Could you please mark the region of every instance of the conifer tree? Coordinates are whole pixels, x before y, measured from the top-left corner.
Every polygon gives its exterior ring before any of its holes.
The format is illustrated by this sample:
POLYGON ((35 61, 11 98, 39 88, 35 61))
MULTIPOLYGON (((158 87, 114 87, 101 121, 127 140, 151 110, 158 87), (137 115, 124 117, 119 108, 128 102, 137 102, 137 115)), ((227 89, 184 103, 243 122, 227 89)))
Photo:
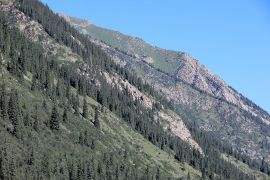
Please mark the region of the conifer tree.
POLYGON ((0 179, 9 179, 9 171, 8 162, 8 158, 6 150, 1 150, 0 155, 0 179))
POLYGON ((70 89, 71 89, 69 84, 67 85, 66 86, 66 91, 65 95, 68 100, 70 99, 70 89))
POLYGON ((4 120, 7 116, 7 110, 6 103, 7 105, 6 94, 6 89, 4 69, 4 61, 3 56, 1 51, 0 53, 0 75, 1 79, 0 86, 1 86, 0 91, 0 115, 4 120))
POLYGON ((68 122, 68 117, 67 108, 65 108, 63 113, 63 117, 61 118, 63 118, 63 122, 66 123, 68 122))
POLYGON ((35 77, 33 75, 32 79, 31 90, 34 91, 36 90, 37 86, 37 81, 35 77))
POLYGON ((34 117, 33 115, 34 120, 33 127, 36 132, 38 132, 40 128, 40 124, 38 114, 38 105, 35 105, 34 112, 34 117))
POLYGON ((98 110, 96 107, 95 109, 94 122, 94 126, 99 129, 100 127, 99 114, 98 110))
POLYGON ((150 179, 150 172, 148 164, 147 166, 144 173, 143 178, 144 179, 150 179))
POLYGON ((7 98, 6 92, 5 83, 3 83, 1 84, 0 95, 0 114, 3 119, 5 119, 7 116, 7 100, 6 96, 7 98))
POLYGON ((80 160, 77 165, 77 179, 80 180, 78 179, 83 179, 83 170, 82 165, 80 160))
POLYGON ((72 99, 72 103, 74 111, 74 114, 78 116, 80 114, 79 109, 80 103, 79 102, 79 98, 78 93, 75 97, 73 94, 72 99))
POLYGON ((191 180, 191 177, 189 171, 187 175, 187 180, 191 180))
POLYGON ((161 180, 160 170, 161 169, 157 168, 156 176, 156 180, 161 180))
POLYGON ((33 147, 29 147, 28 151, 27 164, 29 165, 33 165, 34 163, 35 158, 34 155, 34 151, 33 147))
POLYGON ((79 116, 80 112, 79 111, 79 107, 76 105, 73 106, 74 110, 74 114, 77 116, 79 116))
POLYGON ((93 151, 95 149, 96 145, 95 144, 95 140, 93 139, 91 143, 90 149, 91 148, 93 151))
POLYGON ((15 124, 17 120, 17 99, 14 91, 14 89, 11 93, 8 105, 8 111, 9 121, 10 119, 12 123, 15 124))
POLYGON ((267 165, 265 161, 265 160, 264 156, 263 159, 261 161, 260 167, 260 171, 264 173, 267 173, 267 165))
POLYGON ((17 175, 16 171, 15 162, 14 156, 15 155, 11 154, 11 160, 9 164, 9 175, 10 179, 13 179, 11 180, 16 179, 18 178, 17 175))
POLYGON ((205 180, 206 178, 206 172, 204 167, 201 171, 202 171, 202 180, 205 180))
POLYGON ((18 100, 18 94, 16 90, 12 90, 11 93, 8 105, 8 113, 9 119, 11 122, 13 126, 13 132, 12 132, 17 138, 21 138, 23 126, 22 121, 21 115, 21 111, 18 100))
POLYGON ((31 126, 32 124, 30 116, 29 110, 27 110, 24 117, 24 126, 32 127, 31 126))
POLYGON ((57 81, 56 90, 56 95, 59 97, 63 96, 62 95, 62 89, 60 80, 57 81))
POLYGON ((77 180, 77 174, 78 170, 77 169, 77 164, 75 160, 74 162, 72 162, 70 170, 70 174, 69 172, 70 176, 70 179, 73 180, 77 180))
POLYGON ((84 139, 83 134, 84 133, 80 132, 79 139, 79 144, 84 145, 84 139))
POLYGON ((86 129, 84 132, 84 145, 89 146, 88 139, 88 133, 86 129))
POLYGON ((40 119, 35 119, 33 125, 34 130, 37 132, 38 132, 40 127, 39 120, 40 119))
POLYGON ((88 180, 92 179, 92 171, 89 164, 87 166, 87 170, 86 179, 90 179, 88 180))
POLYGON ((54 106, 52 110, 50 121, 50 128, 53 130, 59 130, 60 127, 59 116, 56 106, 54 106))
POLYGON ((83 112, 82 116, 85 118, 88 118, 89 114, 88 106, 87 103, 86 98, 84 98, 83 107, 83 112))

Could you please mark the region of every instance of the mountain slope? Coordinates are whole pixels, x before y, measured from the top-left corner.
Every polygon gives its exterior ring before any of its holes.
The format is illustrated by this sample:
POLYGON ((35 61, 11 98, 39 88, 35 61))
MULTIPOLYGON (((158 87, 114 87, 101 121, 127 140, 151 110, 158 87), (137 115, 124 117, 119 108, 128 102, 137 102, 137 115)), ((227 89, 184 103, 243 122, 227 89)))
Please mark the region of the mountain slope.
MULTIPOLYGON (((168 178, 207 179, 254 179, 259 169, 263 172, 268 173, 267 163, 259 163, 243 156, 226 144, 218 141, 215 137, 209 136, 198 129, 196 125, 183 122, 193 116, 178 115, 170 102, 162 97, 148 84, 131 72, 114 63, 104 50, 97 45, 98 41, 86 37, 73 28, 62 18, 53 12, 46 6, 35 0, 21 0, 14 3, 1 3, 0 23, 1 53, 0 126, 1 130, 0 161, 0 179, 164 179, 168 178), (253 172, 243 169, 223 158, 223 153, 239 158, 255 171, 253 172)), ((262 177, 268 176, 263 173, 262 177)))
MULTIPOLYGON (((31 137, 23 137, 24 141, 31 141, 31 143, 25 145, 8 133, 4 127, 13 126, 6 121, 0 120, 5 125, 1 125, 1 149, 8 143, 1 151, 9 156, 16 156, 21 154, 23 157, 13 157, 16 161, 16 167, 19 163, 24 164, 16 172, 16 178, 24 177, 28 179, 39 176, 45 178, 44 174, 40 172, 42 165, 45 161, 43 155, 48 158, 47 163, 51 166, 57 165, 61 160, 64 166, 71 166, 72 164, 87 163, 101 163, 103 156, 113 156, 113 163, 118 164, 120 159, 127 167, 132 166, 141 169, 136 173, 141 173, 148 167, 151 174, 155 175, 156 167, 160 168, 162 176, 179 177, 186 177, 188 173, 195 179, 199 179, 200 173, 185 163, 181 164, 176 161, 173 156, 161 150, 150 143, 124 123, 121 122, 118 117, 108 111, 107 109, 101 110, 101 105, 89 97, 87 100, 89 107, 90 115, 86 120, 75 116, 71 113, 68 113, 68 121, 61 121, 60 126, 60 130, 57 134, 46 127, 46 122, 49 118, 47 114, 44 114, 44 107, 50 113, 54 102, 38 92, 29 91, 30 84, 26 82, 25 85, 21 85, 9 74, 5 74, 5 78, 9 83, 5 85, 10 89, 16 88, 20 99, 20 103, 27 108, 31 115, 34 116, 34 112, 38 110, 39 122, 42 122, 36 130, 35 125, 28 125, 25 127, 26 135, 31 137), (95 128, 91 121, 94 117, 94 109, 99 108, 100 114, 101 131, 95 128), (33 156, 30 154, 33 153, 34 159, 32 163, 23 163, 33 156), (81 142, 80 136, 83 135, 84 140, 81 142), (123 157, 126 152, 128 157, 123 157), (137 160, 144 159, 143 162, 137 160), (43 106, 46 101, 46 107, 43 106)), ((54 177, 57 179, 65 179, 68 177, 67 172, 61 172, 61 169, 55 169, 55 171, 51 171, 44 169, 44 173, 50 173, 48 177, 54 177)), ((62 114, 64 108, 58 106, 58 111, 62 114)), ((82 104, 83 97, 80 97, 80 104, 82 104)), ((31 121, 35 120, 33 116, 31 121)))
MULTIPOLYGON (((0 127, 1 131, 0 179, 106 179, 118 176, 118 179, 136 179, 145 177, 155 177, 157 172, 160 178, 170 177, 175 178, 189 176, 196 179, 200 179, 201 173, 186 163, 180 163, 174 157, 173 152, 162 150, 150 142, 137 132, 136 132, 116 115, 95 100, 78 92, 79 90, 74 87, 66 85, 60 75, 58 67, 71 64, 76 72, 80 60, 73 61, 74 56, 81 58, 67 47, 55 40, 43 29, 42 25, 32 20, 11 4, 3 3, 1 7, 0 26, 1 42, 5 42, 1 48, 1 56, 0 127), (62 47, 64 54, 71 53, 76 55, 65 57, 48 49, 49 46, 62 47), (57 129, 50 123, 55 107, 57 111, 57 129), (89 116, 84 115, 85 99, 89 116), (39 41, 32 37, 35 36, 39 36, 39 41), (100 124, 96 126, 97 116, 100 124), (12 97, 16 97, 14 103, 12 97), (15 109, 11 108, 17 104, 15 109), (34 35, 28 32, 36 33, 34 35), (145 161, 137 161, 143 159, 145 161), (86 178, 80 176, 88 176, 86 178)), ((71 74, 68 74, 70 78, 77 78, 71 74)), ((120 76, 116 81, 120 81, 120 76)), ((99 82, 101 86, 105 84, 99 82)))
POLYGON ((261 159, 265 158, 270 163, 270 138, 269 134, 270 130, 270 115, 259 107, 226 84, 223 80, 213 74, 196 60, 186 53, 166 50, 154 47, 137 38, 127 36, 117 32, 101 28, 89 23, 81 23, 73 18, 64 16, 67 20, 84 34, 89 34, 94 42, 106 51, 116 63, 134 72, 145 79, 148 83, 153 85, 157 91, 164 95, 175 103, 180 114, 186 116, 185 121, 194 121, 203 129, 208 132, 212 132, 219 138, 233 145, 239 151, 254 158, 261 159))

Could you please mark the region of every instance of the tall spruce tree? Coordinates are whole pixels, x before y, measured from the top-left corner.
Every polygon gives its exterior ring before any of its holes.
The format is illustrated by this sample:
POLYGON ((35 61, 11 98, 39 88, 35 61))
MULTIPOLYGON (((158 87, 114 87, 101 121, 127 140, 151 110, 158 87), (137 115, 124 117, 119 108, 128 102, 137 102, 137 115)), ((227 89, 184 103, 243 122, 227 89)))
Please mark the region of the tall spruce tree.
POLYGON ((95 108, 94 122, 94 126, 99 129, 100 127, 99 115, 98 108, 95 108))
POLYGON ((5 180, 3 179, 9 179, 9 164, 8 166, 9 157, 8 157, 6 149, 1 149, 0 154, 0 179, 3 180, 1 179, 5 180))
POLYGON ((7 116, 7 99, 6 90, 5 83, 3 83, 1 84, 0 93, 0 115, 4 120, 7 116))
POLYGON ((20 138, 22 134, 23 125, 23 121, 21 115, 21 111, 18 100, 18 94, 16 90, 12 90, 11 92, 9 101, 8 106, 8 113, 9 119, 11 122, 13 126, 13 130, 12 132, 16 137, 20 138))
POLYGON ((34 109, 33 120, 34 118, 33 127, 36 132, 38 132, 40 128, 40 123, 39 119, 38 115, 39 117, 38 110, 38 105, 35 105, 34 109))
POLYGON ((62 118, 64 123, 67 123, 68 121, 68 115, 67 108, 65 108, 63 114, 62 118))
POLYGON ((0 76, 1 78, 0 87, 1 85, 0 90, 0 115, 4 120, 7 116, 7 107, 6 90, 5 76, 4 71, 4 61, 1 51, 0 54, 0 76))
POLYGON ((59 114, 56 106, 54 106, 52 110, 50 121, 50 125, 49 123, 51 129, 54 130, 59 130, 60 126, 59 114))
POLYGON ((80 114, 79 110, 80 104, 79 100, 79 96, 78 93, 75 97, 73 94, 72 98, 72 102, 71 102, 73 106, 74 112, 75 115, 79 116, 80 114))
POLYGON ((156 176, 156 180, 161 180, 160 170, 161 169, 157 168, 156 176))
POLYGON ((187 180, 191 180, 191 177, 189 171, 187 175, 187 180))
POLYGON ((83 111, 82 115, 84 118, 88 118, 89 114, 88 105, 86 99, 87 98, 84 98, 83 107, 83 111))

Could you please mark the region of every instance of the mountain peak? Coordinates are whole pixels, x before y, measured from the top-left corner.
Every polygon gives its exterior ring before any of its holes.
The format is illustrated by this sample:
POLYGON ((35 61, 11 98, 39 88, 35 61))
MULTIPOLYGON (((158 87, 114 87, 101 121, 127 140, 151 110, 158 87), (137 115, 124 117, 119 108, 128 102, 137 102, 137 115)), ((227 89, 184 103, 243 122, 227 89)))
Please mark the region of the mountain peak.
POLYGON ((59 16, 64 18, 67 22, 75 24, 79 26, 86 27, 91 25, 92 24, 89 20, 76 18, 77 17, 68 16, 64 14, 60 13, 58 13, 59 16))

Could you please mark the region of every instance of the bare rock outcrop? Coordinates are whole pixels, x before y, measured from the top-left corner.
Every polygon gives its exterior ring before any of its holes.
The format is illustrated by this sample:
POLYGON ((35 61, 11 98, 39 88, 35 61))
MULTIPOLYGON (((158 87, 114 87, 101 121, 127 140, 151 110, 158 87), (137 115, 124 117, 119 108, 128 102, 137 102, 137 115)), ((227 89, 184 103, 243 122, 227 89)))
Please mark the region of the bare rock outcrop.
MULTIPOLYGON (((250 113, 254 116, 258 117, 261 112, 256 109, 251 105, 254 103, 248 103, 243 101, 243 97, 229 86, 220 78, 212 73, 203 65, 186 53, 181 53, 180 57, 184 64, 176 73, 176 78, 177 78, 202 91, 207 93, 212 96, 216 98, 222 99, 236 105, 246 111, 250 113)), ((266 117, 261 117, 262 122, 267 123, 265 124, 270 125, 270 116, 266 117)), ((208 106, 211 108, 211 105, 208 106)), ((267 116, 267 114, 264 115, 267 116)))
POLYGON ((190 144, 191 146, 192 147, 197 150, 202 154, 204 154, 202 149, 199 145, 192 137, 189 130, 188 129, 183 121, 179 116, 172 112, 170 114, 163 111, 159 111, 161 112, 158 112, 158 117, 162 119, 167 121, 168 123, 166 128, 170 128, 173 134, 190 144))

